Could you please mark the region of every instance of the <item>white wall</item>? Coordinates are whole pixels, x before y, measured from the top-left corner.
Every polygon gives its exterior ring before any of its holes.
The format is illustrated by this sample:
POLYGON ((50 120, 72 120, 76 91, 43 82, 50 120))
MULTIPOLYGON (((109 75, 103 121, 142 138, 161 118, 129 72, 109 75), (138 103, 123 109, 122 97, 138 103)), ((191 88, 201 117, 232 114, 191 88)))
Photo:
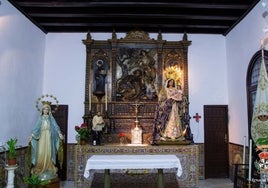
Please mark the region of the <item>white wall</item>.
POLYGON ((187 39, 192 40, 192 44, 189 49, 188 61, 189 63, 189 91, 190 113, 192 117, 197 113, 202 116, 198 124, 193 117, 191 120, 190 124, 192 131, 194 135, 194 141, 200 143, 204 143, 204 124, 203 105, 228 105, 228 101, 227 92, 228 89, 226 76, 227 76, 226 68, 225 45, 225 38, 221 35, 190 35, 187 39))
POLYGON ((245 135, 248 138, 248 124, 247 107, 246 84, 247 69, 250 61, 252 57, 260 48, 260 41, 266 36, 262 31, 262 30, 266 24, 262 14, 265 10, 259 3, 254 8, 247 16, 247 17, 240 22, 226 37, 226 53, 227 61, 228 83, 229 109, 229 128, 230 136, 229 140, 234 143, 243 144, 243 139, 245 135))
POLYGON ((23 145, 27 144, 27 138, 33 126, 34 122, 36 122, 37 112, 35 108, 35 101, 39 94, 42 93, 43 71, 43 62, 45 46, 45 34, 42 32, 5 0, 1 0, 0 13, 0 95, 0 118, 1 122, 0 141, 0 146, 12 137, 18 137, 19 144, 23 145))
MULTIPOLYGON (((53 94, 58 97, 61 104, 69 104, 68 137, 68 142, 74 143, 76 133, 74 130, 74 126, 83 122, 82 117, 84 114, 84 95, 86 52, 82 39, 86 39, 86 33, 79 34, 65 33, 57 33, 47 34, 45 62, 45 72, 44 93, 53 94)), ((192 41, 192 44, 189 48, 189 68, 190 102, 190 112, 193 116, 197 111, 203 118, 203 104, 227 104, 226 60, 225 55, 225 38, 220 35, 189 35, 187 39, 192 41)), ((203 142, 203 122, 202 119, 198 125, 194 120, 191 120, 191 126, 195 142, 203 142)), ((93 40, 105 40, 111 37, 111 33, 91 33, 93 40)), ((174 34, 163 34, 163 40, 182 40, 182 35, 174 34)), ((125 34, 120 33, 116 35, 118 38, 125 37, 125 34)), ((151 34, 149 37, 156 38, 158 34, 151 34)))
POLYGON ((64 104, 68 105, 69 110, 68 115, 68 142, 75 142, 75 136, 74 125, 80 125, 83 121, 82 117, 84 114, 84 104, 85 82, 86 53, 86 49, 81 40, 85 38, 86 34, 67 34, 48 34, 46 44, 45 67, 45 71, 44 94, 52 94, 58 99, 60 104, 64 104))

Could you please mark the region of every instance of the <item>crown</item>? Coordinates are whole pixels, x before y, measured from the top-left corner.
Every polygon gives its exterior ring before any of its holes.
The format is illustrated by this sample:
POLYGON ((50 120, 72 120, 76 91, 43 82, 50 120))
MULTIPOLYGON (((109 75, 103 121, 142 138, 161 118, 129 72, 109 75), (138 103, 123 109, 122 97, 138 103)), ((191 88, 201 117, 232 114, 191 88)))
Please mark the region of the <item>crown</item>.
POLYGON ((51 104, 51 102, 49 101, 42 101, 43 107, 45 105, 50 106, 51 104))
POLYGON ((48 102, 47 98, 51 98, 55 101, 56 105, 56 106, 52 112, 53 113, 54 113, 58 110, 58 106, 59 107, 57 98, 52 95, 47 94, 45 95, 40 96, 42 97, 37 98, 36 103, 36 109, 40 112, 42 112, 42 108, 45 106, 49 106, 51 109, 50 105, 53 103, 49 101, 48 102), (42 103, 43 107, 41 107, 40 109, 39 104, 42 103))

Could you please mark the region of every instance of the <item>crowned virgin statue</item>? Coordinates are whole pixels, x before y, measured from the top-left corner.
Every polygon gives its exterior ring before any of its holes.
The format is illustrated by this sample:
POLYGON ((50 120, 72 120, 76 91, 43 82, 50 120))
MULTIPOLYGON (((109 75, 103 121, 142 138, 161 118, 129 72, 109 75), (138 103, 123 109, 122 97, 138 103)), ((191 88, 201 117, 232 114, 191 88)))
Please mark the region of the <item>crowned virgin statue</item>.
MULTIPOLYGON (((32 165, 31 174, 38 175, 39 179, 43 180, 47 180, 57 178, 57 169, 56 165, 57 153, 60 157, 63 155, 62 142, 64 138, 56 121, 52 115, 51 106, 50 107, 51 102, 47 101, 42 101, 42 108, 39 110, 41 111, 34 129, 32 130, 30 138, 31 156, 31 161, 32 165)), ((58 157, 60 161, 63 158, 58 157)))
POLYGON ((154 145, 157 142, 161 141, 165 142, 166 141, 181 141, 185 140, 184 136, 185 134, 185 130, 183 130, 181 120, 181 113, 182 95, 182 91, 180 87, 176 85, 176 83, 174 79, 168 79, 165 84, 165 86, 161 91, 159 94, 158 103, 156 107, 156 110, 154 119, 153 142, 154 145))

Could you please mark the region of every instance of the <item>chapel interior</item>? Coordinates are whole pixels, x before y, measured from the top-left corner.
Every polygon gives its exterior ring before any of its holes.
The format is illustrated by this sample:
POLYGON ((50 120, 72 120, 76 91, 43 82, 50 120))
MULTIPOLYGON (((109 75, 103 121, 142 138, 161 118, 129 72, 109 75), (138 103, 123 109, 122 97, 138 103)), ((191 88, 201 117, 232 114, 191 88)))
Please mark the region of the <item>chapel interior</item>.
POLYGON ((250 187, 265 186, 261 180, 268 177, 266 164, 268 140, 268 82, 266 69, 268 68, 267 31, 268 0, 214 1, 208 0, 194 1, 62 1, 0 0, 0 42, 5 45, 0 45, 0 91, 1 103, 0 111, 2 122, 0 134, 0 187, 28 187, 25 178, 35 173, 33 152, 41 145, 32 141, 42 139, 34 135, 40 132, 34 128, 46 117, 53 117, 58 138, 49 137, 56 145, 55 160, 56 178, 48 178, 51 174, 43 173, 41 178, 50 180, 45 187, 58 188, 63 181, 71 181, 73 187, 120 187, 127 184, 131 187, 200 187, 200 180, 222 178, 230 179, 235 187, 250 187), (161 158, 176 156, 180 165, 162 170, 153 169, 93 169, 95 174, 85 178, 88 159, 106 155, 118 156, 149 155, 157 155, 161 158), (7 160, 9 156, 8 142, 16 138, 16 164, 8 165, 7 160), (101 115, 102 127, 95 130, 94 118, 99 117, 98 111, 101 115), (44 115, 45 105, 48 115, 44 115), (180 169, 182 174, 176 175, 180 169))

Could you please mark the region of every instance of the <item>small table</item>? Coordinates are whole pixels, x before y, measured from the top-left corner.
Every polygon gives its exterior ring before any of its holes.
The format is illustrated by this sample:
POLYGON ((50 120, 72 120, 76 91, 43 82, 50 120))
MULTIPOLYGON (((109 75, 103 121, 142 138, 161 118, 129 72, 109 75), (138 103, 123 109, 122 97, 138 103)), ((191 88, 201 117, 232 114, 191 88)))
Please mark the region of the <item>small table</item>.
POLYGON ((90 170, 95 169, 101 169, 105 170, 104 181, 104 188, 110 188, 110 169, 158 169, 158 175, 157 182, 158 188, 164 188, 164 182, 163 169, 177 168, 177 176, 181 176, 182 172, 182 169, 180 161, 175 155, 94 155, 88 159, 84 173, 84 177, 86 178, 90 177, 90 170))

